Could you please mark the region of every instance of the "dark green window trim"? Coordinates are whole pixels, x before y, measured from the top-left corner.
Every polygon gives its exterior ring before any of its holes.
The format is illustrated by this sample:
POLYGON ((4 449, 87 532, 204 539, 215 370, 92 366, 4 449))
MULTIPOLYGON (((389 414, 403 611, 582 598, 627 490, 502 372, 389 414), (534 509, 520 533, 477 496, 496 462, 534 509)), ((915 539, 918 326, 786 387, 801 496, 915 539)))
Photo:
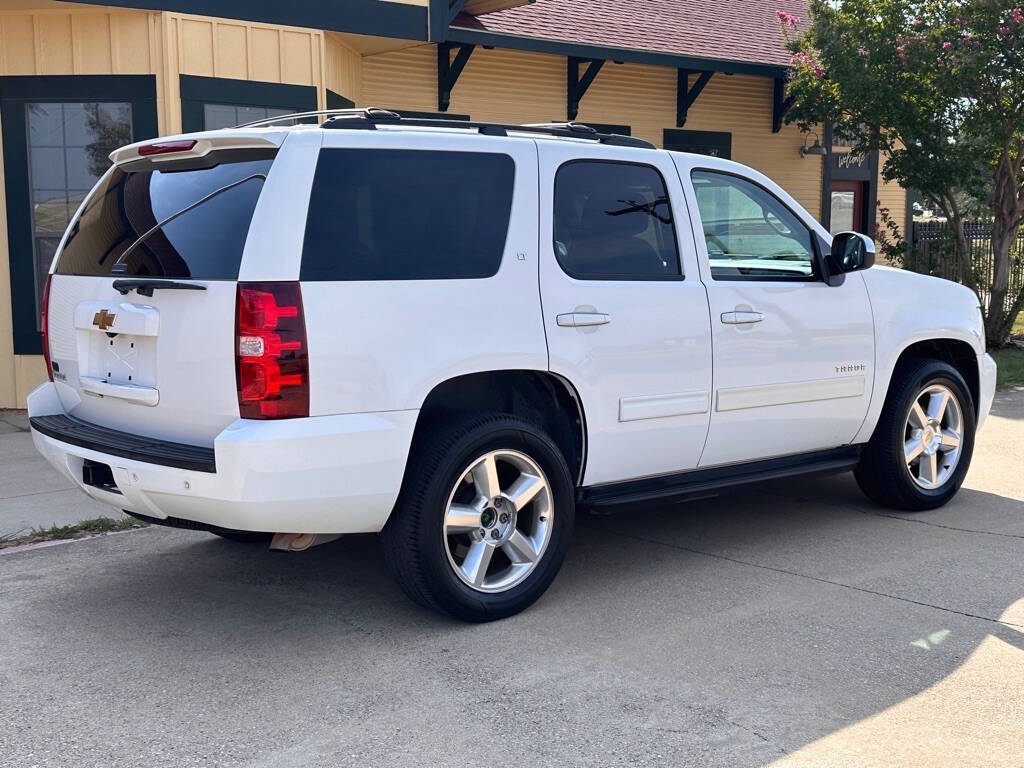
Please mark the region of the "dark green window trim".
POLYGON ((330 89, 326 89, 326 109, 349 109, 355 107, 355 102, 341 95, 330 89))
POLYGON ((29 184, 28 153, 24 105, 29 102, 119 101, 131 103, 133 139, 137 141, 158 136, 155 75, 85 76, 63 76, 0 76, 0 118, 2 122, 3 158, 8 229, 8 255, 10 266, 12 323, 15 354, 42 354, 41 336, 37 329, 35 283, 29 184))
POLYGON ((182 132, 204 131, 204 107, 207 103, 291 109, 296 112, 313 111, 318 109, 316 87, 310 86, 187 75, 180 75, 180 93, 182 105, 182 132))

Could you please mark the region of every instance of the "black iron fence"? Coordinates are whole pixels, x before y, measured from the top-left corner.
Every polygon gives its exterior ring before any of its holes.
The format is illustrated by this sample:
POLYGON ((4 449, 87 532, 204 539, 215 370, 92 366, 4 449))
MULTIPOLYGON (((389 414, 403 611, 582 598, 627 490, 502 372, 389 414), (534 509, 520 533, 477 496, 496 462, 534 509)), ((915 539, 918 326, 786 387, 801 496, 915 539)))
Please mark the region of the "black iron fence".
MULTIPOLYGON (((903 266, 913 271, 962 282, 963 271, 956 256, 947 222, 943 221, 913 222, 911 245, 903 266)), ((993 280, 993 255, 990 223, 982 221, 965 223, 965 233, 970 251, 970 268, 983 302, 987 305, 989 298, 987 288, 993 280)), ((1007 303, 1007 310, 1012 300, 1024 286, 1024 230, 1021 230, 1011 251, 1011 265, 1007 303)))

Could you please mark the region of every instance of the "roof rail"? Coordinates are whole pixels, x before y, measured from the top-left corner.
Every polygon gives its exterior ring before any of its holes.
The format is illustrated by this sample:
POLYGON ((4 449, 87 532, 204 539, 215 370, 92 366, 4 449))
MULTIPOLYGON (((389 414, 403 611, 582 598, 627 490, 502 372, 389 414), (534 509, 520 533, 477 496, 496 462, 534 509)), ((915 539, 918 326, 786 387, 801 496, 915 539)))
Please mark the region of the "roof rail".
POLYGON ((293 124, 298 120, 313 117, 327 116, 327 117, 351 115, 364 116, 368 113, 384 113, 388 111, 370 107, 372 108, 351 108, 316 110, 292 113, 263 119, 234 126, 236 129, 273 126, 279 123, 286 122, 293 124))
POLYGON ((542 134, 548 136, 591 140, 608 145, 654 149, 656 145, 641 139, 622 135, 601 133, 592 127, 578 122, 526 124, 522 125, 436 118, 404 118, 400 112, 372 107, 318 110, 293 113, 251 122, 235 127, 240 128, 268 127, 283 123, 294 125, 297 121, 320 116, 325 118, 321 126, 326 129, 352 129, 375 130, 378 125, 398 125, 415 127, 457 128, 474 129, 482 135, 507 136, 509 132, 542 134))
POLYGON ((433 118, 402 118, 399 112, 370 108, 353 110, 343 110, 328 117, 321 126, 326 129, 376 130, 378 125, 395 125, 421 127, 476 129, 479 134, 493 136, 506 136, 510 133, 531 133, 563 138, 586 139, 608 145, 655 149, 655 144, 634 137, 601 133, 592 127, 578 122, 531 124, 522 125, 474 121, 437 119, 433 118))

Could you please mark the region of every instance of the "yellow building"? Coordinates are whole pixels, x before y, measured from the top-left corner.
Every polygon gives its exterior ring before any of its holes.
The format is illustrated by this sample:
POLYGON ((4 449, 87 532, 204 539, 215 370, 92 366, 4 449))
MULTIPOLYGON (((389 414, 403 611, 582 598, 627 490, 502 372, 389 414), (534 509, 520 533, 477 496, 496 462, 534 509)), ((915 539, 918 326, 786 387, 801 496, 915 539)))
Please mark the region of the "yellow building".
POLYGON ((39 308, 48 265, 71 213, 107 165, 106 154, 120 144, 161 135, 226 126, 293 111, 371 105, 411 113, 439 113, 510 123, 577 120, 646 139, 667 148, 732 157, 771 176, 835 231, 846 228, 872 229, 876 199, 901 222, 906 214, 905 191, 879 182, 877 158, 824 153, 817 140, 784 123, 784 79, 788 59, 775 15, 777 5, 798 14, 805 12, 805 0, 713 2, 709 0, 293 0, 111 0, 101 5, 51 0, 0 0, 0 254, 0 356, 0 407, 24 407, 27 394, 45 378, 39 329, 39 308))

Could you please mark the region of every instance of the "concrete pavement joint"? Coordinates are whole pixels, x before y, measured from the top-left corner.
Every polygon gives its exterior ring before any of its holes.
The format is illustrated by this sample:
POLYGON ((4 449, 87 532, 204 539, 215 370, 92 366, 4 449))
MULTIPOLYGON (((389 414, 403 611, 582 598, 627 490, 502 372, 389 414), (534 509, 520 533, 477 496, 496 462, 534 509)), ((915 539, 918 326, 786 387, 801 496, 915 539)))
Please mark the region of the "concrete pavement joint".
POLYGON ((788 575, 817 582, 933 609, 961 616, 980 620, 1016 629, 1024 630, 1024 625, 1014 623, 986 616, 979 615, 883 592, 860 587, 777 567, 746 561, 741 559, 649 538, 595 526, 594 530, 604 533, 632 539, 640 542, 662 546, 667 548, 691 553, 746 566, 788 575))
POLYGON ((875 516, 936 527, 954 531, 985 535, 996 536, 1019 539, 1024 539, 1024 535, 964 528, 920 519, 898 516, 900 515, 876 512, 871 512, 875 516))
POLYGON ((867 515, 891 519, 905 522, 921 524, 953 531, 1020 539, 1024 539, 1024 535, 964 528, 911 517, 862 509, 847 504, 837 503, 831 500, 803 495, 799 496, 793 496, 765 490, 764 494, 781 500, 793 502, 813 501, 817 503, 830 505, 839 510, 850 512, 861 515, 867 515))

